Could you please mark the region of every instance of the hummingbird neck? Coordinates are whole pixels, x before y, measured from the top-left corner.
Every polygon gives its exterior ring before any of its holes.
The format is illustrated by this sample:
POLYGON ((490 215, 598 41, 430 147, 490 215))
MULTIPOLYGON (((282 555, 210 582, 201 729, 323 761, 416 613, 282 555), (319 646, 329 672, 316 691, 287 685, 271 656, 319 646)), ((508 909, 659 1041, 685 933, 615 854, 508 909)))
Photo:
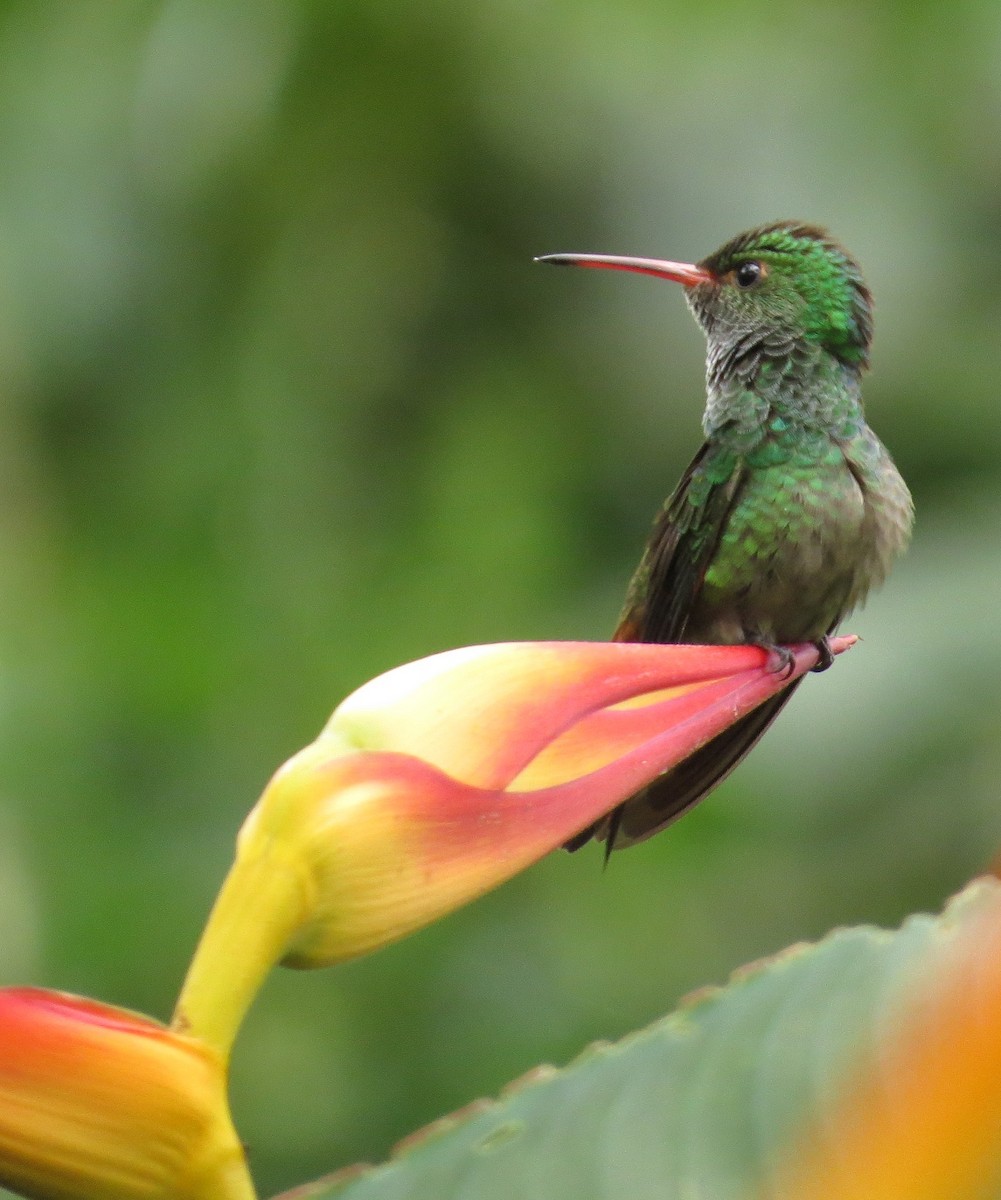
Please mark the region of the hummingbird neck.
POLYGON ((769 423, 780 417, 784 430, 849 436, 864 421, 861 398, 861 370, 834 356, 817 343, 780 334, 761 336, 758 331, 719 342, 710 341, 707 356, 707 404, 702 424, 709 439, 730 428, 745 438, 765 433, 769 423))

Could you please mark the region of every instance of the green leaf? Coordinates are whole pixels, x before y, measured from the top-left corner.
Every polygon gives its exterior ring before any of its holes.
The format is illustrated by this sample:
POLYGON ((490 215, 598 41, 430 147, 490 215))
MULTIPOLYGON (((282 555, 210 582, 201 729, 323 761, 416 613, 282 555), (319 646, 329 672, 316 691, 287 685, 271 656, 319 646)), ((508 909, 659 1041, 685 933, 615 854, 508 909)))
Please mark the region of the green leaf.
POLYGON ((594 1045, 563 1070, 543 1066, 507 1088, 497 1101, 481 1101, 409 1137, 381 1167, 353 1167, 294 1192, 296 1200, 543 1200, 743 1200, 766 1181, 797 1132, 832 1113, 847 1069, 873 1060, 899 1024, 902 1009, 917 985, 933 977, 945 951, 967 924, 988 909, 1001 910, 1001 883, 981 878, 953 900, 941 917, 914 916, 896 933, 865 927, 837 930, 815 946, 798 946, 737 972, 726 987, 707 989, 685 1000, 675 1013, 614 1045, 594 1045))

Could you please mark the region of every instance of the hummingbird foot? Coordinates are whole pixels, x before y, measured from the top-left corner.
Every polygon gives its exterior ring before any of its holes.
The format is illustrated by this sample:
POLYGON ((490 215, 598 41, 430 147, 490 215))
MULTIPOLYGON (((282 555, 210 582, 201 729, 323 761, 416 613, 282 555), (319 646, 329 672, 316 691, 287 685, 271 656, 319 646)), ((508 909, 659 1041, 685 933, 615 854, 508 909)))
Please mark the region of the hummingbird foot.
POLYGON ((834 656, 830 647, 829 636, 825 636, 813 642, 819 654, 819 659, 816 665, 810 669, 812 673, 819 673, 825 671, 831 666, 834 660, 834 656))
POLYGON ((765 642, 758 642, 762 649, 766 650, 776 661, 769 668, 782 678, 788 678, 792 673, 795 667, 795 656, 787 647, 765 642))

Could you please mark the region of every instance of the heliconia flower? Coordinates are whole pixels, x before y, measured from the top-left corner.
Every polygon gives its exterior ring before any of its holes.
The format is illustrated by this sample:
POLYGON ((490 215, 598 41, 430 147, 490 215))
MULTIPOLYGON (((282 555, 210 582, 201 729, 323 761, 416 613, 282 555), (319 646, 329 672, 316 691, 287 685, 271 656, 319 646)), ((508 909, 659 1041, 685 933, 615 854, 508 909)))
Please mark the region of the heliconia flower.
MULTIPOLYGON (((226 1053, 245 1010, 269 967, 279 959, 294 967, 323 966, 369 952, 403 936, 489 890, 566 841, 816 664, 819 654, 813 645, 794 647, 788 667, 758 647, 549 642, 487 645, 446 652, 390 671, 360 688, 339 706, 318 739, 278 770, 239 834, 236 860, 203 935, 175 1014, 176 1028, 191 1030, 226 1053)), ((841 637, 831 647, 838 654, 855 640, 841 637)))
POLYGON ((232 1125, 226 1100, 224 1063, 218 1053, 143 1016, 70 995, 30 988, 0 989, 0 1184, 25 1196, 51 1200, 251 1200, 255 1196, 241 1146, 232 1125))

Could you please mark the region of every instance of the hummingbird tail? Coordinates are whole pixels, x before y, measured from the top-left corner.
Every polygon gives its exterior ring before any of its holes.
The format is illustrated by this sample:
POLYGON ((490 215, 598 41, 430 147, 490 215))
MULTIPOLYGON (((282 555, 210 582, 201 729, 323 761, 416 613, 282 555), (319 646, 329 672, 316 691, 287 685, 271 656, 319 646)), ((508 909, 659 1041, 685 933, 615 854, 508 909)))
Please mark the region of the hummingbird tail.
POLYGON ((751 750, 788 701, 802 680, 800 679, 755 709, 603 818, 564 843, 564 849, 575 851, 592 839, 605 841, 605 862, 613 851, 636 844, 655 834, 679 818, 719 785, 751 750))

